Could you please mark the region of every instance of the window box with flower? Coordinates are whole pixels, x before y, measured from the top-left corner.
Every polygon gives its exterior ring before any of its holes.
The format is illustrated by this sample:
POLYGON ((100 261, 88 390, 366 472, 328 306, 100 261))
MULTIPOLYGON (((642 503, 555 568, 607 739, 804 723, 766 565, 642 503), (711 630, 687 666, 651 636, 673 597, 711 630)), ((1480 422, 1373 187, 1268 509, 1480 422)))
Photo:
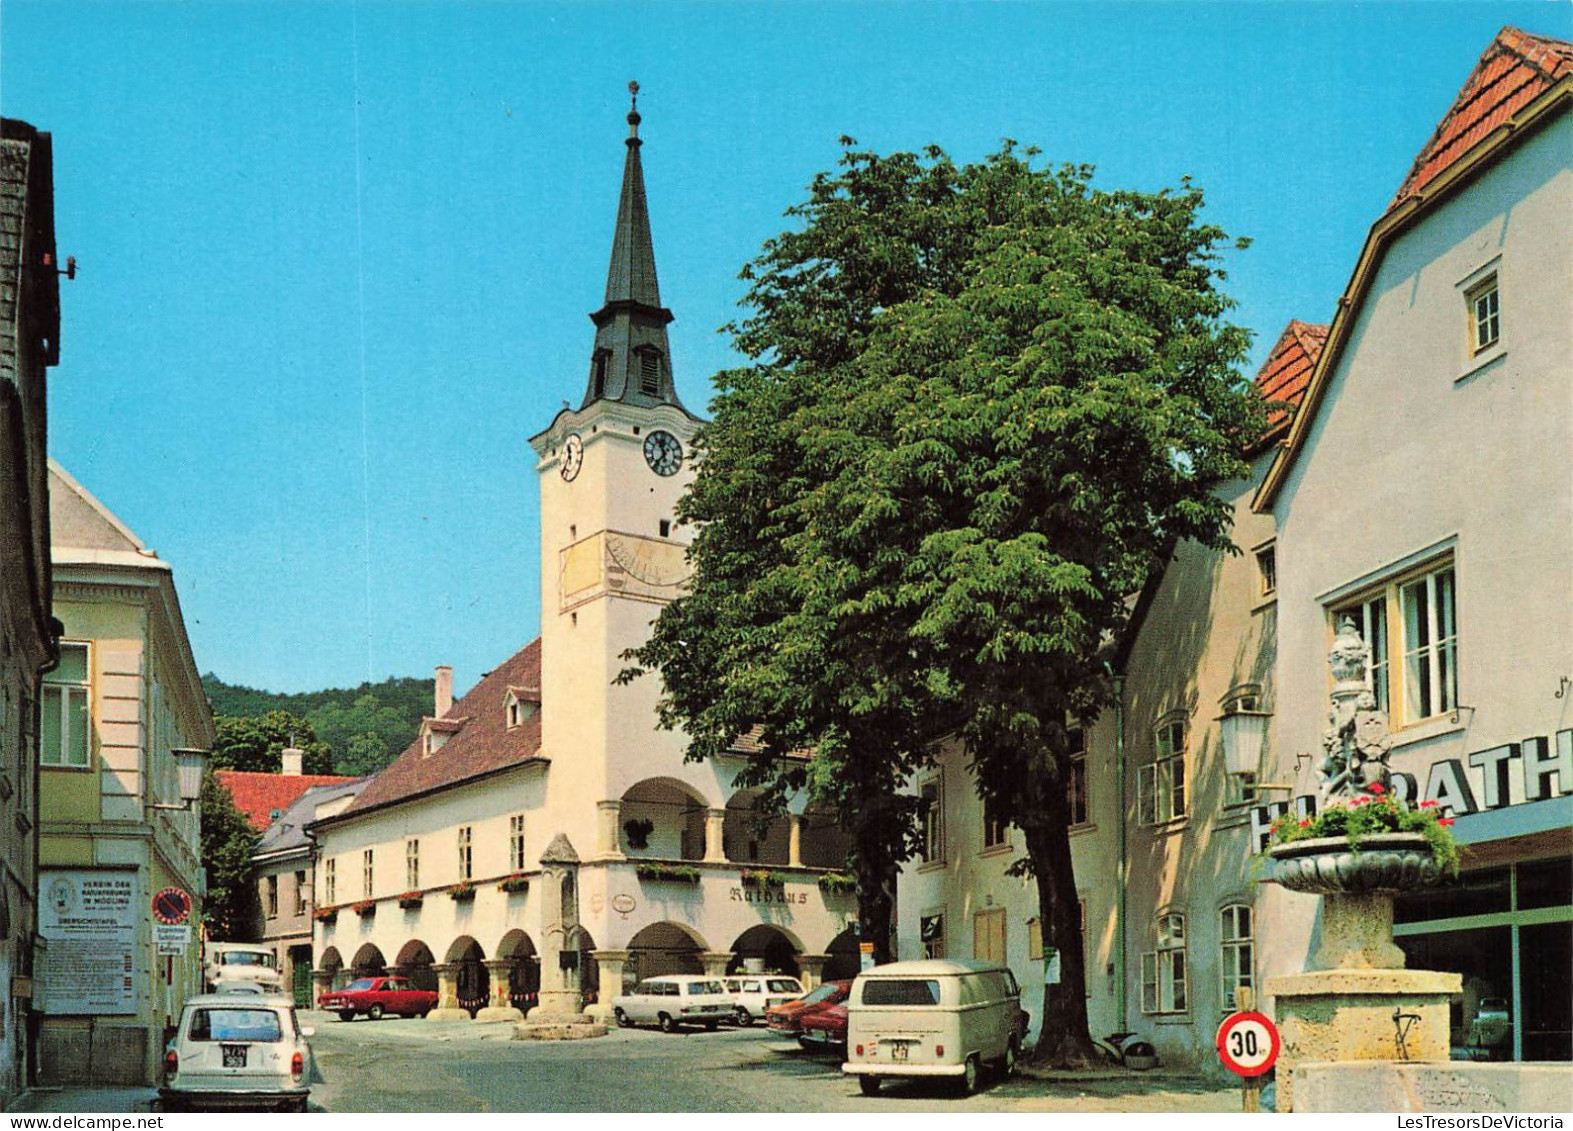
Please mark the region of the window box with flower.
POLYGON ((855 876, 847 872, 828 872, 820 875, 816 881, 822 892, 828 895, 846 894, 855 892, 857 884, 855 876))
POLYGON ((740 873, 741 884, 745 888, 759 890, 773 888, 783 888, 788 878, 785 874, 765 869, 743 869, 740 873))
POLYGON ((397 901, 400 908, 406 910, 417 909, 422 906, 424 898, 424 891, 410 891, 399 896, 397 901))
POLYGON ((337 919, 339 908, 335 907, 325 907, 316 909, 313 913, 313 919, 325 925, 332 925, 337 919))
POLYGON ((475 884, 471 881, 465 880, 452 885, 447 889, 447 893, 454 902, 465 902, 474 900, 476 892, 475 884))
POLYGON ((371 899, 366 899, 353 904, 352 908, 356 914, 362 918, 370 918, 374 916, 376 912, 376 901, 371 899))
POLYGON ((658 861, 639 861, 635 867, 636 875, 642 880, 698 884, 701 877, 700 870, 690 865, 674 864, 658 861))
POLYGON ((507 893, 523 893, 528 891, 530 886, 530 878, 523 874, 516 873, 503 878, 498 884, 498 889, 507 893))

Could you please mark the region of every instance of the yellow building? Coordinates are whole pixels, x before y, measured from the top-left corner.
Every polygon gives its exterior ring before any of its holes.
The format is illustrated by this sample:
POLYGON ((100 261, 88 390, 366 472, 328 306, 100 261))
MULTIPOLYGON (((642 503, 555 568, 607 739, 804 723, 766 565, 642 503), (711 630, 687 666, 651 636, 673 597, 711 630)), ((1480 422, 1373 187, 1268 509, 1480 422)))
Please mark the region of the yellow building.
POLYGON ((55 617, 63 624, 59 665, 46 676, 40 701, 40 937, 35 1006, 44 1014, 40 1043, 40 1083, 150 1084, 156 1079, 166 1025, 201 983, 200 904, 203 883, 198 812, 181 807, 175 750, 212 747, 213 724, 186 633, 170 568, 61 467, 51 462, 49 479, 55 617), (161 954, 151 900, 167 888, 188 893, 192 903, 184 954, 161 954))

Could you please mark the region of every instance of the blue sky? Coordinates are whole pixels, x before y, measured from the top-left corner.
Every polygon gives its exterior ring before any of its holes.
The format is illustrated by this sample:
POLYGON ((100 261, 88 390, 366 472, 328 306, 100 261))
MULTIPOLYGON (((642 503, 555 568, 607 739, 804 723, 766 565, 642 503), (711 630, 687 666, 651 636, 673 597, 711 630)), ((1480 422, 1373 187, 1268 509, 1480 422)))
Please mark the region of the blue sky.
POLYGON ((59 253, 78 257, 80 275, 63 286, 62 362, 49 378, 50 452, 174 567, 198 664, 233 682, 294 691, 453 667, 461 689, 533 637, 539 627, 538 508, 529 437, 581 394, 615 215, 630 77, 641 82, 645 173, 680 393, 694 410, 707 404, 710 374, 736 361, 718 328, 735 314, 739 272, 848 134, 882 152, 937 143, 961 160, 984 156, 1005 136, 1042 148, 1045 160, 1096 164, 1103 186, 1156 189, 1192 175, 1207 192, 1211 220, 1255 243, 1232 257, 1230 287, 1261 358, 1287 319, 1328 320, 1365 236, 1481 53, 1502 24, 1573 38, 1573 7, 1565 3, 636 3, 79 3, 4 0, 0 4, 0 112, 53 132, 59 253))

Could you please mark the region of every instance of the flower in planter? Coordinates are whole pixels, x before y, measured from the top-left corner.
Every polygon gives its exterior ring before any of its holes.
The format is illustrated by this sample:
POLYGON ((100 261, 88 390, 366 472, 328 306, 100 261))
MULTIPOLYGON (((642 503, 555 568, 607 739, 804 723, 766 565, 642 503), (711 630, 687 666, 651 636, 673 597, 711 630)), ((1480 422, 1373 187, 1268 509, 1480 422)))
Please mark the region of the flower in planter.
POLYGON ((758 869, 743 869, 740 874, 742 885, 749 888, 783 887, 787 879, 786 875, 768 870, 758 869))
POLYGON ((624 822, 623 827, 631 848, 642 851, 648 847, 648 839, 654 828, 654 824, 651 820, 643 818, 635 818, 624 822))
POLYGON ((369 899, 357 902, 352 905, 356 914, 363 918, 374 917, 376 910, 376 901, 369 899))
POLYGON ((336 920, 339 908, 335 907, 326 907, 315 910, 312 917, 317 921, 327 924, 331 924, 336 920))
POLYGON ((466 901, 474 898, 476 889, 472 881, 465 880, 450 886, 447 892, 454 901, 466 901))
POLYGON ((1450 828, 1455 819, 1443 815, 1434 801, 1420 803, 1419 807, 1409 808, 1379 784, 1372 784, 1366 793, 1360 794, 1347 803, 1333 803, 1308 818, 1279 817, 1272 822, 1270 846, 1320 838, 1345 837, 1351 851, 1358 852, 1362 841, 1369 836, 1390 833, 1418 833, 1425 839, 1437 864, 1451 874, 1458 874, 1459 850, 1450 828))
POLYGON ((693 883, 697 884, 702 876, 697 868, 687 865, 677 865, 656 861, 641 861, 635 867, 636 875, 641 879, 693 883))
POLYGON ((839 894, 852 892, 856 890, 856 879, 852 874, 844 872, 828 872, 819 876, 817 883, 821 890, 828 894, 839 894))
POLYGON ((402 894, 398 899, 398 906, 402 909, 412 909, 420 907, 423 903, 424 893, 420 891, 412 891, 402 894))
POLYGON ((528 892, 530 884, 530 878, 522 874, 513 874, 500 881, 498 885, 499 890, 510 893, 528 892))

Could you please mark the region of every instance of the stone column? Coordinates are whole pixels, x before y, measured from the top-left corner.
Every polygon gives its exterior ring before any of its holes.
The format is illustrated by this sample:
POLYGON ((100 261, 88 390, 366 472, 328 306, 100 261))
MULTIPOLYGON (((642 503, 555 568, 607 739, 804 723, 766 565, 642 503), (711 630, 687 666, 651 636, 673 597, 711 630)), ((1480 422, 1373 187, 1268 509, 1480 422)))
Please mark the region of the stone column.
POLYGON ((802 814, 792 813, 790 817, 789 836, 789 867, 802 867, 803 863, 801 850, 802 828, 805 819, 802 814))
POLYGON ((623 991, 623 971, 631 953, 626 950, 596 949, 589 954, 597 964, 600 989, 597 1002, 585 1008, 585 1013, 604 1022, 612 1016, 611 1000, 623 991))
POLYGON ((603 858, 622 859, 624 855, 621 850, 619 837, 621 800, 603 800, 598 803, 598 855, 603 858))
POLYGON ((725 862, 726 858, 724 850, 724 823, 726 812, 725 808, 711 808, 706 811, 704 861, 709 862, 725 862))
POLYGON ((509 998, 509 987, 514 960, 494 958, 483 961, 489 977, 489 1004, 478 1012, 475 1019, 479 1021, 521 1021, 524 1017, 523 1013, 513 1005, 509 998))
POLYGON ((532 1023, 548 1018, 567 1019, 582 1018, 582 998, 577 977, 564 968, 565 955, 571 952, 578 929, 577 877, 580 859, 566 835, 558 834, 542 855, 540 881, 542 925, 540 937, 541 981, 538 1008, 531 1013, 532 1023))
POLYGON ((711 977, 721 977, 725 975, 727 966, 735 956, 730 952, 701 952, 700 957, 703 963, 706 976, 711 977))
POLYGON ((454 963, 435 964, 432 968, 438 979, 438 1005, 426 1015, 428 1020, 470 1020, 469 1011, 459 1006, 458 996, 457 977, 458 965, 454 963))
POLYGON ((830 956, 826 954, 798 954, 797 959, 801 973, 801 980, 806 990, 811 990, 821 983, 823 969, 830 956))

